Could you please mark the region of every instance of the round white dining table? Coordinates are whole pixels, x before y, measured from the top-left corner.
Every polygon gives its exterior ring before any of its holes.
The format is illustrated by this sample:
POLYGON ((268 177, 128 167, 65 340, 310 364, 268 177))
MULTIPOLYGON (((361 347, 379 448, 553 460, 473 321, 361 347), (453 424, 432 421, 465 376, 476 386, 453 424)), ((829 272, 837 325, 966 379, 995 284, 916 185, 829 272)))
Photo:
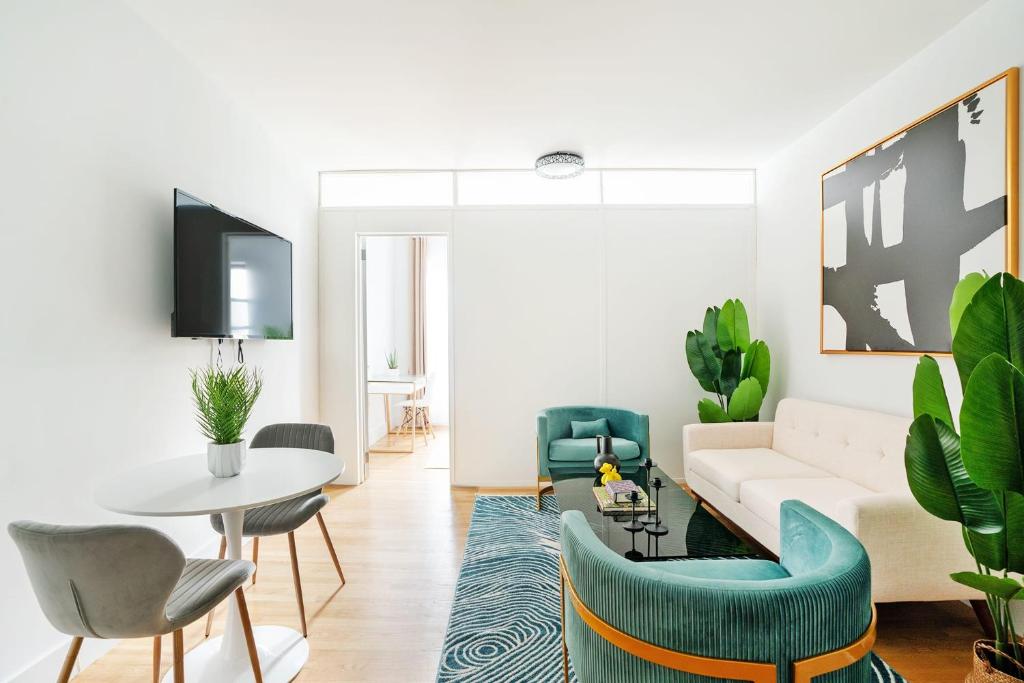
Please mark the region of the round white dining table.
MULTIPOLYGON (((257 448, 248 450, 246 466, 238 476, 216 479, 207 469, 205 453, 149 463, 101 481, 95 492, 96 503, 109 510, 129 515, 157 517, 205 515, 216 513, 223 515, 228 559, 241 559, 242 526, 245 510, 286 500, 321 488, 343 473, 344 465, 338 456, 323 451, 289 448, 257 448)), ((187 653, 185 660, 188 681, 208 683, 251 682, 253 677, 236 600, 228 600, 228 613, 224 636, 207 640, 187 653)), ((302 668, 309 656, 309 645, 300 633, 286 626, 253 626, 264 683, 284 683, 291 680, 302 668)), ((172 681, 173 672, 167 672, 164 683, 172 681)))

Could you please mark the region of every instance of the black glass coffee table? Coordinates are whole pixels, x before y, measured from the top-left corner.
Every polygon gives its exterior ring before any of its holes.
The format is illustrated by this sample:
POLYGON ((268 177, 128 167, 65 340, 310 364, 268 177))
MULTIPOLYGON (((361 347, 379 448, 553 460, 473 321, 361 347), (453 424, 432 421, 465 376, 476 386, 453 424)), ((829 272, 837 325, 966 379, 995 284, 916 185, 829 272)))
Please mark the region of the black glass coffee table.
MULTIPOLYGON (((590 462, 559 467, 552 462, 551 478, 560 510, 578 510, 582 512, 598 538, 615 552, 636 561, 652 561, 719 557, 757 557, 759 551, 737 536, 702 507, 668 475, 655 465, 650 471, 650 479, 660 478, 664 485, 660 491, 658 512, 663 526, 668 528, 668 533, 659 537, 643 531, 632 533, 624 528, 631 520, 631 514, 602 515, 592 489, 600 484, 600 474, 596 476, 590 462)), ((623 467, 622 477, 631 481, 648 491, 648 471, 641 467, 623 467)), ((646 508, 637 508, 637 517, 646 512, 646 508)))

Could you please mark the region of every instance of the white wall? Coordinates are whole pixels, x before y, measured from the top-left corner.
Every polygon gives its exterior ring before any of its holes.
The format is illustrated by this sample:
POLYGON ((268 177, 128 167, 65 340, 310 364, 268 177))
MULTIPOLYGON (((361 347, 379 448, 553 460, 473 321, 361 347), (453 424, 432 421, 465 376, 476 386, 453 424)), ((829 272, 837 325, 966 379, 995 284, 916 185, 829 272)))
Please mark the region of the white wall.
MULTIPOLYGON (((545 406, 578 403, 623 405, 651 414, 654 456, 670 474, 681 476, 681 425, 697 420, 695 406, 702 392, 687 371, 683 349, 685 330, 701 325, 705 307, 735 295, 753 303, 754 208, 610 208, 594 207, 320 210, 322 413, 337 433, 351 433, 356 421, 355 248, 357 233, 416 231, 445 233, 450 237, 454 374, 454 484, 486 486, 532 486, 536 478, 535 413, 545 406)), ((353 483, 358 461, 354 437, 344 448, 349 461, 347 476, 353 483)))
MULTIPOLYGON (((0 2, 0 195, 0 294, 3 298, 0 319, 0 422, 5 439, 0 466, 0 523, 22 518, 64 523, 132 522, 155 525, 169 532, 190 553, 206 547, 213 537, 206 519, 142 520, 103 512, 91 499, 97 479, 148 461, 202 451, 205 443, 193 424, 187 370, 209 361, 208 343, 169 337, 172 302, 172 187, 179 186, 294 241, 295 342, 246 343, 246 361, 263 369, 267 385, 253 415, 253 424, 318 417, 315 231, 316 177, 278 153, 272 140, 142 21, 117 2, 98 0, 91 2, 0 2)), ((17 551, 6 533, 0 537, 0 680, 54 680, 68 639, 51 629, 38 609, 17 551)), ((104 643, 92 640, 83 655, 87 662, 104 643)))
MULTIPOLYGON (((403 237, 375 237, 365 241, 367 366, 370 374, 383 374, 387 368, 386 354, 396 351, 400 369, 404 372, 411 372, 412 344, 411 238, 403 237)), ((372 444, 386 434, 383 400, 370 400, 367 410, 369 440, 372 444)), ((392 421, 399 416, 400 410, 392 405, 392 421)))
POLYGON ((450 393, 448 384, 449 376, 449 295, 448 240, 440 236, 425 237, 424 260, 424 331, 426 363, 428 371, 428 397, 430 405, 430 420, 433 425, 448 425, 450 421, 449 411, 450 393))
MULTIPOLYGON (((912 412, 911 386, 916 357, 824 355, 818 353, 819 305, 819 198, 820 174, 842 159, 893 132, 950 99, 1010 67, 1024 63, 1024 40, 1020 39, 1024 21, 1024 4, 1017 0, 992 0, 935 42, 852 101, 758 169, 758 243, 757 302, 759 335, 766 339, 773 353, 773 384, 769 391, 771 409, 783 395, 808 398, 908 415, 912 412)), ((952 398, 958 395, 959 384, 951 358, 939 359, 952 398)))

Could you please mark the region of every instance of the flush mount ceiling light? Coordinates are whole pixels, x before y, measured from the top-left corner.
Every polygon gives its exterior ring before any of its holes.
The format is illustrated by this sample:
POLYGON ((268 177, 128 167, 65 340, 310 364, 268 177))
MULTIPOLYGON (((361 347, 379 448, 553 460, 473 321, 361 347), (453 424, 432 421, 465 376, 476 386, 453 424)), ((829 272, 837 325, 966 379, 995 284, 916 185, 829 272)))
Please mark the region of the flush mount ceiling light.
POLYGON ((576 177, 582 174, 584 170, 584 161, 581 155, 569 152, 557 152, 548 154, 537 159, 535 166, 537 174, 544 178, 557 179, 564 179, 576 177))

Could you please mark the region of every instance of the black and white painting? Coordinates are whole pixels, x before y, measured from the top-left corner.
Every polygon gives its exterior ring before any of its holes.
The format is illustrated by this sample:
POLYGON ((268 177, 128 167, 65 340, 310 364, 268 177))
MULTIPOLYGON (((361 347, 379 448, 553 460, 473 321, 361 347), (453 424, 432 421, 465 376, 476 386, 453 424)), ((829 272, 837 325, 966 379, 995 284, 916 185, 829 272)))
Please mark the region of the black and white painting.
POLYGON ((978 270, 993 274, 1007 269, 1007 231, 1016 227, 1007 223, 1008 190, 1007 165, 1008 136, 1007 119, 1008 73, 1001 77, 822 175, 822 272, 821 348, 823 352, 949 352, 951 345, 948 310, 953 289, 962 276, 978 270))

